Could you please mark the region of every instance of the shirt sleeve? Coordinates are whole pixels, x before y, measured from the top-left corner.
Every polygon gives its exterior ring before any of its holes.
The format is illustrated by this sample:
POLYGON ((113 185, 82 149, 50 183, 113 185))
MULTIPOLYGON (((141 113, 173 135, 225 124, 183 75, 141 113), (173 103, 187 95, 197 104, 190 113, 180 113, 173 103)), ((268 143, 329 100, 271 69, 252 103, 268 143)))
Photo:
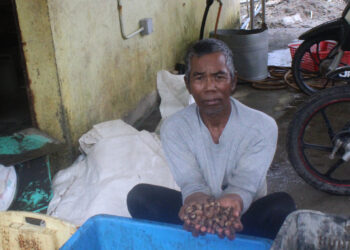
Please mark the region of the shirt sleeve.
POLYGON ((187 129, 180 126, 176 126, 176 124, 165 121, 162 126, 160 131, 162 147, 163 149, 171 171, 176 182, 180 188, 182 193, 182 197, 183 201, 190 195, 196 192, 201 192, 210 195, 211 193, 210 189, 207 184, 201 172, 195 156, 189 145, 190 144, 191 136, 187 129))
POLYGON ((274 156, 277 142, 277 126, 275 122, 272 127, 264 131, 264 136, 258 133, 254 136, 251 136, 249 141, 240 149, 240 156, 236 166, 229 171, 227 178, 228 186, 223 192, 223 194, 234 193, 240 195, 243 201, 243 205, 242 214, 245 213, 251 204, 258 190, 266 179, 266 175, 274 156))

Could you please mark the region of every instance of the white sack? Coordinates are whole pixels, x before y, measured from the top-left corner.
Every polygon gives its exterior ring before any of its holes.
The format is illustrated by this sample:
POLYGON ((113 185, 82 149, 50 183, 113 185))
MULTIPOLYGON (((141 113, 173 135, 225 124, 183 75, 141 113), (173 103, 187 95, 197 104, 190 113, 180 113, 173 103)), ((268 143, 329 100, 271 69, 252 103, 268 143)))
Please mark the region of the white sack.
POLYGON ((168 167, 162 151, 159 139, 153 134, 146 131, 138 131, 120 120, 116 120, 95 125, 94 128, 84 135, 79 140, 82 151, 86 153, 86 156, 80 156, 74 164, 66 169, 59 171, 53 180, 53 186, 54 196, 48 207, 48 215, 54 216, 70 222, 77 225, 81 225, 90 217, 97 214, 109 214, 130 217, 127 209, 126 200, 127 194, 137 183, 147 183, 162 186, 179 190, 174 181, 168 167))
POLYGON ((165 119, 174 113, 180 110, 188 105, 190 96, 186 88, 184 80, 184 75, 176 75, 164 70, 157 72, 157 87, 159 94, 161 98, 160 108, 160 112, 163 120, 165 119))
POLYGON ((14 166, 9 166, 5 167, 4 165, 0 164, 0 211, 6 211, 10 206, 12 202, 15 197, 17 186, 17 175, 14 166))
POLYGON ((155 131, 158 134, 163 121, 168 117, 190 104, 194 103, 194 100, 187 90, 184 79, 184 75, 176 75, 164 70, 157 72, 157 86, 158 92, 161 98, 161 102, 159 107, 162 118, 155 131))

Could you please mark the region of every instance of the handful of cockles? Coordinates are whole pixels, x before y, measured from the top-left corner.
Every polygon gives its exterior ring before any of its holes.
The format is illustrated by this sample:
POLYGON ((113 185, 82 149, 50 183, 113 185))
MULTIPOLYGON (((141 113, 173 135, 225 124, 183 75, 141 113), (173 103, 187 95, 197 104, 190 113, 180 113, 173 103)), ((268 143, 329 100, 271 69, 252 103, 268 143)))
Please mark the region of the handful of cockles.
POLYGON ((183 219, 184 223, 184 228, 188 231, 192 232, 193 236, 203 235, 207 233, 216 234, 221 238, 227 237, 228 239, 233 240, 235 237, 235 232, 243 230, 242 225, 237 217, 234 215, 232 207, 225 207, 220 204, 221 203, 213 199, 209 199, 204 203, 192 203, 185 207, 183 219))

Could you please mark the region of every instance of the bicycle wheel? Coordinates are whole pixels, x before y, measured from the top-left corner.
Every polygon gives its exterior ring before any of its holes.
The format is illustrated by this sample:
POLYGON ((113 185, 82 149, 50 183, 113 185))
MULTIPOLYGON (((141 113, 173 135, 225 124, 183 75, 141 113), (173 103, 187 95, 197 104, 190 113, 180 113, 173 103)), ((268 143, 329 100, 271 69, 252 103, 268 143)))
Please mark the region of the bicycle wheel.
POLYGON ((287 149, 290 162, 298 174, 308 183, 316 188, 329 193, 346 195, 350 193, 350 162, 342 159, 346 154, 350 152, 350 86, 341 86, 320 91, 314 95, 298 110, 288 128, 287 141, 287 149), (333 160, 330 156, 335 149, 339 141, 343 143, 336 151, 333 155, 333 160))
MULTIPOLYGON (((317 37, 312 39, 304 41, 297 49, 292 62, 292 68, 294 80, 300 89, 306 94, 311 95, 317 91, 331 87, 344 85, 348 83, 349 79, 342 79, 336 80, 328 78, 325 76, 328 72, 328 68, 334 57, 337 48, 338 42, 337 40, 329 40, 317 37)), ((348 66, 345 53, 339 65, 340 66, 348 66)))

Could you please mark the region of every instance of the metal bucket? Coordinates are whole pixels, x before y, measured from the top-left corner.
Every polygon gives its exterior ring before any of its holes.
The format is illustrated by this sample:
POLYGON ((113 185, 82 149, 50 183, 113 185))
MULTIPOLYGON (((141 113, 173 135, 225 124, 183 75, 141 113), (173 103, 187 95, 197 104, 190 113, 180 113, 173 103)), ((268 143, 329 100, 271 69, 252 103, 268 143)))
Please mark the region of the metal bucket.
POLYGON ((210 33, 210 37, 216 38, 225 42, 229 46, 233 53, 234 59, 234 64, 238 74, 238 77, 244 80, 254 81, 258 80, 262 80, 268 77, 268 72, 267 66, 268 58, 268 29, 267 28, 263 29, 243 30, 244 29, 237 30, 233 29, 223 30, 217 30, 216 35, 212 32, 210 33))

